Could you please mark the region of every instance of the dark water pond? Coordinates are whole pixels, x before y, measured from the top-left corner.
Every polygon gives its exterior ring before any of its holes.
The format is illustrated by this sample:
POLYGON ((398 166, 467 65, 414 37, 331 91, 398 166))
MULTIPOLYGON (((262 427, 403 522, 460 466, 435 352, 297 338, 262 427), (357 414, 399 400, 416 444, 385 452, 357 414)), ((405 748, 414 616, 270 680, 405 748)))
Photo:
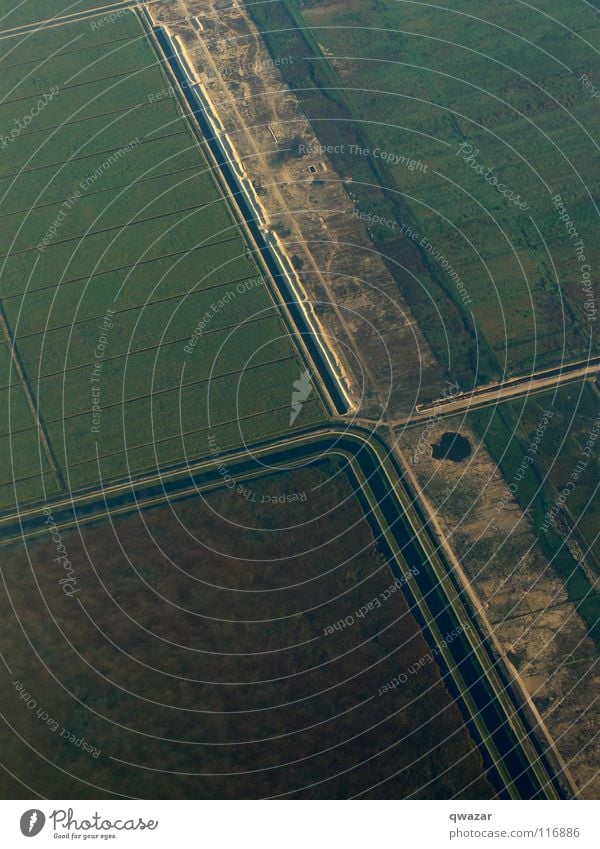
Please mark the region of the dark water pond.
POLYGON ((438 443, 432 446, 432 456, 436 459, 448 459, 455 462, 459 462, 471 455, 471 446, 469 440, 458 433, 454 432, 445 432, 438 443))

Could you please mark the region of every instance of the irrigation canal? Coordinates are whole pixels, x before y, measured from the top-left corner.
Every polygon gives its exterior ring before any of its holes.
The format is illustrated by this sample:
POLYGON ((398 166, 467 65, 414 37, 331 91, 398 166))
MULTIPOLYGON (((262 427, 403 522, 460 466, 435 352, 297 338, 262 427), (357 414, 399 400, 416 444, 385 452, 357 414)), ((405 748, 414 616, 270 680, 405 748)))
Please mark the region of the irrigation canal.
MULTIPOLYGON (((559 798, 565 795, 565 781, 557 775, 552 754, 545 751, 532 730, 520 700, 500 673, 499 663, 485 633, 458 611, 432 562, 431 551, 441 561, 438 546, 400 468, 381 439, 363 429, 330 425, 294 436, 279 444, 264 444, 186 466, 84 492, 10 516, 0 517, 0 540, 9 543, 46 535, 44 507, 48 507, 58 528, 71 527, 144 508, 172 499, 191 496, 269 473, 274 468, 288 469, 299 465, 316 463, 324 456, 340 455, 375 536, 396 577, 402 580, 407 599, 432 649, 439 649, 440 635, 454 634, 452 641, 436 656, 446 682, 461 708, 499 796, 527 799, 559 798), (402 498, 406 496, 411 508, 412 522, 402 498), (223 479, 223 462, 227 465, 228 480, 223 479), (498 697, 498 676, 503 693, 498 697)), ((170 40, 159 26, 153 31, 227 185, 280 292, 338 413, 346 412, 346 400, 288 280, 280 268, 246 196, 205 115, 200 102, 171 47, 170 40)), ((446 569, 447 580, 456 582, 451 569, 446 569)), ((456 584, 453 597, 461 598, 461 588, 456 584)))
POLYGON ((209 121, 197 86, 190 82, 168 35, 162 27, 154 27, 153 31, 172 72, 178 83, 179 89, 201 130, 202 136, 211 152, 231 196, 235 202, 258 249, 264 263, 267 267, 295 324, 294 332, 301 336, 317 369, 320 379, 326 388, 338 415, 348 412, 348 404, 314 331, 304 311, 297 301, 296 295, 271 246, 256 214, 248 200, 246 192, 240 184, 230 160, 226 154, 209 121))
MULTIPOLYGON (((384 455, 406 490, 403 474, 389 455, 389 450, 379 438, 362 430, 330 427, 295 436, 285 442, 242 451, 148 478, 107 487, 101 494, 90 492, 47 505, 58 528, 74 526, 141 509, 173 499, 187 497, 267 474, 275 468, 286 469, 317 462, 325 456, 341 455, 379 546, 387 556, 391 569, 402 582, 412 611, 423 630, 431 648, 438 648, 432 622, 440 635, 456 634, 446 651, 449 661, 445 663, 441 652, 437 657, 449 688, 460 705, 499 795, 525 799, 555 798, 564 795, 563 788, 537 738, 531 731, 519 701, 505 681, 503 686, 512 706, 511 714, 524 728, 529 747, 535 747, 535 758, 527 754, 492 686, 479 658, 472 648, 474 630, 478 649, 485 652, 490 663, 498 670, 498 659, 475 623, 469 625, 470 634, 457 616, 403 507, 382 461, 384 455), (487 732, 483 735, 473 722, 465 701, 465 692, 474 704, 487 732), (416 591, 425 598, 430 617, 423 617, 422 606, 416 602, 416 591), (390 533, 401 558, 396 557, 389 543, 390 533), (461 680, 460 689, 453 684, 458 672, 461 680), (502 774, 511 776, 510 791, 502 774), (226 464, 228 478, 224 478, 222 463, 226 464), (540 772, 549 778, 540 782, 540 772)), ((48 535, 40 508, 18 517, 0 519, 0 539, 16 541, 28 537, 48 535)))

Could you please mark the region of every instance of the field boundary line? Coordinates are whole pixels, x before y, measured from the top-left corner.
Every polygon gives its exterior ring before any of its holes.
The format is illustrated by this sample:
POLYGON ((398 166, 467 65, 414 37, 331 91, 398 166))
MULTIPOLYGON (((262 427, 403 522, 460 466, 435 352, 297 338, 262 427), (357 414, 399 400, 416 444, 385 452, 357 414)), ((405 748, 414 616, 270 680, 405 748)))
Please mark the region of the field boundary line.
MULTIPOLYGON (((102 362, 114 362, 126 358, 130 358, 138 354, 146 353, 161 348, 169 347, 189 340, 189 334, 181 337, 177 337, 171 340, 130 350, 126 352, 105 357, 102 362)), ((89 364, 85 363, 56 371, 42 374, 38 373, 35 378, 35 383, 38 384, 42 381, 57 377, 58 376, 89 368, 89 364)), ((273 320, 271 319, 280 317, 274 311, 272 315, 267 315, 260 317, 255 317, 245 320, 244 324, 249 325, 255 322, 273 320)), ((213 335, 224 330, 229 330, 239 326, 239 322, 233 325, 226 325, 224 328, 206 331, 203 336, 213 335)), ((11 383, 0 385, 0 391, 7 390, 18 385, 18 381, 11 383)))
MULTIPOLYGON (((75 48, 74 50, 61 51, 57 53, 52 57, 53 59, 68 56, 74 53, 88 51, 97 47, 104 47, 108 45, 112 45, 120 41, 124 41, 130 38, 130 36, 124 36, 104 42, 99 42, 93 45, 92 49, 88 46, 75 48)), ((8 70, 25 65, 35 65, 40 62, 46 61, 48 57, 44 56, 40 56, 20 62, 14 63, 10 65, 2 66, 2 70, 8 70)))
MULTIPOLYGON (((251 275, 231 281, 227 281, 192 291, 184 291, 130 306, 114 311, 114 315, 118 316, 128 312, 148 309, 149 307, 177 299, 182 299, 204 294, 226 286, 232 286, 255 278, 251 275)), ((82 325, 91 322, 97 322, 103 318, 103 313, 64 324, 49 326, 42 329, 18 335, 19 342, 39 336, 82 325)), ((231 325, 225 325, 221 328, 209 329, 202 335, 207 335, 238 327, 239 321, 231 325)), ((266 316, 255 316, 250 319, 246 319, 244 323, 259 320, 266 316)), ((148 346, 144 351, 160 346, 148 346)), ((181 337, 181 341, 190 337, 189 336, 181 337)), ((119 357, 115 356, 107 359, 115 359, 119 357)), ((165 342, 161 344, 171 344, 171 342, 165 342)), ((50 375, 38 375, 38 377, 48 376, 50 375)), ((128 355, 136 352, 129 351, 128 355)))
MULTIPOLYGON (((144 71, 149 68, 146 64, 141 66, 118 73, 110 74, 106 76, 72 84, 63 86, 59 91, 70 92, 71 90, 80 88, 100 82, 113 79, 124 78, 128 81, 131 76, 137 75, 140 71, 144 71)), ((40 97, 40 91, 36 92, 9 100, 2 100, 1 106, 6 106, 18 103, 22 103, 23 101, 35 99, 40 97)))
MULTIPOLYGON (((285 404, 279 407, 248 414, 245 416, 213 423, 205 427, 184 431, 177 434, 130 446, 126 446, 125 451, 116 451, 104 454, 100 457, 100 461, 120 456, 175 440, 180 440, 184 437, 191 437, 203 433, 209 433, 225 426, 239 423, 261 416, 268 416, 275 412, 289 410, 289 405, 285 404)), ((181 463, 186 464, 186 458, 160 465, 165 467, 166 472, 155 466, 149 466, 138 472, 131 479, 135 484, 137 481, 136 475, 141 479, 151 474, 151 470, 156 470, 154 473, 162 476, 168 474, 172 469, 173 462, 175 462, 180 473, 183 467, 181 463)), ((68 464, 67 469, 69 470, 77 468, 98 460, 98 456, 93 456, 68 464)), ((72 490, 67 489, 72 498, 85 497, 90 493, 89 485, 72 490)), ((192 464, 210 462, 212 454, 204 454, 195 458, 192 464)), ((113 476, 107 480, 107 488, 120 486, 120 479, 113 476)), ((316 397, 305 402, 303 410, 312 405, 320 405, 320 400, 316 397)), ((92 490, 92 493, 101 494, 105 488, 92 490)), ((229 456, 236 451, 235 447, 227 449, 229 456)), ((0 522, 11 517, 0 514, 0 522)), ((36 510, 36 506, 27 508, 28 513, 36 510)), ((0 534, 0 547, 2 543, 0 534)))
MULTIPOLYGON (((157 174, 132 182, 120 184, 99 189, 93 192, 86 192, 87 198, 118 189, 125 189, 144 185, 150 181, 177 175, 187 171, 193 171, 198 174, 195 164, 176 170, 157 174)), ((45 203, 11 211, 0 215, 0 221, 14 215, 20 215, 40 209, 44 209, 53 206, 60 207, 64 202, 68 200, 68 196, 53 201, 49 201, 45 203)))
MULTIPOLYGON (((56 166, 62 166, 94 157, 117 152, 122 149, 123 145, 96 151, 79 156, 53 162, 45 163, 32 168, 22 169, 16 172, 9 172, 4 174, 0 174, 0 179, 6 179, 10 177, 17 177, 47 168, 52 168, 56 166)), ((185 133, 185 130, 177 131, 173 133, 169 133, 163 136, 157 136, 153 138, 146 138, 139 143, 136 147, 141 147, 145 144, 150 144, 162 140, 169 139, 175 136, 185 133)), ((104 117, 105 114, 112 114, 110 113, 103 113, 99 115, 89 117, 104 117)), ((33 135, 33 133, 25 134, 26 135, 33 135)), ((65 126, 69 126, 68 122, 65 126)))
MULTIPOLYGON (((179 209, 172 210, 144 218, 126 221, 109 227, 82 233, 52 242, 48 247, 63 245, 69 242, 76 241, 82 241, 91 236, 95 236, 104 234, 118 230, 123 231, 127 228, 133 226, 159 220, 170 216, 188 212, 191 213, 213 206, 217 208, 219 203, 209 202, 195 205, 179 209)), ((11 257, 39 251, 38 246, 32 246, 15 251, 0 255, 0 259, 6 259, 11 257)))
MULTIPOLYGON (((34 422, 34 428, 37 432, 47 458, 51 470, 60 489, 66 490, 67 488, 60 469, 50 444, 44 423, 41 416, 19 354, 14 343, 13 335, 7 320, 2 303, 0 301, 0 332, 4 338, 11 356, 11 360, 18 377, 18 381, 22 388, 34 422)), ((12 432, 7 435, 12 437, 12 432)))
POLYGON ((44 29, 56 28, 62 26, 95 17, 101 17, 112 11, 119 11, 126 8, 135 8, 136 4, 136 0, 119 0, 121 1, 92 9, 82 10, 66 15, 58 16, 40 21, 35 21, 18 25, 4 30, 0 30, 0 40, 11 38, 38 32, 44 29))
MULTIPOLYGON (((189 389, 205 384, 239 375, 245 372, 251 371, 296 359, 294 350, 289 355, 231 371, 213 375, 163 388, 141 395, 128 397, 104 406, 103 411, 125 407, 125 405, 154 398, 166 394, 189 389)), ((90 408, 82 410, 69 413, 57 419, 49 419, 48 424, 53 425, 91 413, 90 408)), ((238 421, 238 417, 231 421, 238 421)))
MULTIPOLYGON (((206 249, 208 247, 217 247, 232 241, 237 241, 234 237, 217 242, 209 242, 199 244, 191 248, 187 248, 182 250, 160 255, 121 266, 111 267, 105 270, 96 271, 92 274, 87 274, 61 281, 60 286, 64 286, 95 278, 109 275, 119 271, 135 268, 148 264, 161 261, 172 257, 195 253, 197 251, 206 249)), ((35 293, 56 289, 56 283, 49 283, 42 286, 21 291, 15 293, 1 295, 4 302, 15 298, 19 298, 35 293)))

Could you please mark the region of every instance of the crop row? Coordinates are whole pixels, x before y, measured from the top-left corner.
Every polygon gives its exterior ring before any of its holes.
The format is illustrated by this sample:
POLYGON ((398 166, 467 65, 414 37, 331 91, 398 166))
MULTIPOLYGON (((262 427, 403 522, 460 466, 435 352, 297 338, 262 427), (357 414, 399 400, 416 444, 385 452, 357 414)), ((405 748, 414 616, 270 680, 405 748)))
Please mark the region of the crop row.
MULTIPOLYGON (((149 96, 165 87, 165 81, 159 67, 144 67, 132 72, 115 74, 104 79, 58 89, 54 94, 50 91, 40 90, 38 94, 19 99, 7 100, 0 105, 0 135, 4 136, 8 135, 16 119, 29 128, 38 131, 59 126, 64 122, 88 117, 110 111, 125 103, 149 102, 149 96), (26 116, 30 116, 29 122, 24 120, 26 116)), ((17 147, 13 142, 10 149, 17 147)))
POLYGON ((23 214, 32 209, 47 208, 58 203, 65 203, 77 192, 90 196, 110 193, 130 186, 134 180, 138 182, 150 182, 168 174, 186 176, 192 171, 199 172, 204 169, 198 159, 198 151, 194 145, 173 151, 173 136, 157 138, 137 146, 135 167, 125 158, 117 160, 109 167, 104 168, 101 181, 91 180, 97 169, 101 169, 107 158, 104 154, 72 160, 67 164, 54 164, 36 170, 34 179, 27 173, 0 178, 0 197, 2 201, 2 218, 17 213, 23 214))
MULTIPOLYGON (((64 282, 58 287, 50 285, 5 299, 5 310, 19 339, 38 333, 44 334, 50 330, 101 318, 108 307, 121 311, 135 307, 144 308, 151 303, 169 299, 172 303, 179 296, 192 295, 201 291, 211 292, 210 298, 219 297, 217 288, 228 284, 243 287, 245 280, 254 280, 255 267, 246 255, 227 255, 227 247, 237 247, 230 241, 195 249, 191 251, 87 278, 64 282)), ((177 307, 176 303, 166 304, 169 313, 177 307)), ((256 295, 253 303, 261 304, 260 296, 256 295)))
POLYGON ((97 193, 85 199, 85 204, 76 199, 69 209, 61 204, 31 211, 27 214, 17 213, 3 219, 0 234, 0 256, 27 250, 36 250, 45 238, 50 243, 80 238, 85 235, 109 229, 113 230, 164 215, 166 211, 200 209, 206 206, 206 214, 225 229, 230 227, 229 215, 223 209, 223 198, 216 195, 210 175, 191 172, 184 175, 170 175, 152 181, 136 182, 120 190, 116 189, 109 193, 97 193))
MULTIPOLYGON (((149 54, 142 35, 133 35, 132 38, 121 40, 113 46, 101 45, 87 46, 80 65, 74 63, 72 54, 49 55, 45 58, 34 58, 26 63, 13 64, 7 59, 2 63, 3 89, 6 93, 6 100, 15 101, 29 96, 34 98, 39 97, 40 92, 49 91, 52 86, 57 86, 64 90, 68 88, 113 76, 118 68, 118 74, 127 74, 137 70, 148 62, 149 54)), ((72 47, 79 46, 76 41, 72 47)), ((30 45, 29 49, 36 49, 30 45)))
POLYGON ((226 229, 226 210, 220 205, 213 213, 201 208, 191 211, 165 213, 162 218, 102 233, 92 234, 81 240, 52 244, 42 253, 35 250, 12 255, 4 260, 1 275, 3 297, 55 280, 58 286, 62 280, 86 276, 175 253, 183 248, 189 249, 217 240, 217 235, 226 229))
MULTIPOLYGON (((195 428, 187 432, 161 439, 157 438, 146 444, 136 446, 128 445, 126 451, 103 454, 93 465, 97 478, 103 481, 127 477, 131 474, 148 473, 184 463, 192 465, 198 458, 209 457, 215 442, 209 442, 209 437, 213 436, 222 455, 244 444, 250 444, 291 431, 289 427, 289 407, 279 409, 262 412, 247 419, 234 421, 207 428, 195 428)), ((68 483, 73 490, 90 484, 90 461, 71 461, 68 470, 68 483)), ((319 402, 314 400, 306 403, 297 426, 318 422, 323 417, 319 402)), ((224 479, 227 472, 223 469, 223 484, 229 483, 224 479)))
MULTIPOLYGON (((87 363, 71 371, 58 373, 41 379, 35 383, 35 390, 47 423, 88 411, 92 405, 92 390, 97 388, 104 408, 125 403, 141 397, 161 392, 194 382, 215 380, 222 376, 241 372, 246 368, 253 369, 266 363, 290 357, 289 342, 278 318, 271 316, 262 320, 243 325, 233 330, 230 336, 217 333, 206 335, 191 356, 184 349, 185 343, 180 341, 169 343, 157 340, 156 346, 132 354, 127 352, 103 361, 97 365, 87 363)), ((26 407, 22 415, 30 413, 26 407)), ((32 422, 29 414, 27 426, 32 422)))
MULTIPOLYGON (((126 455, 131 449, 179 437, 183 433, 206 430, 212 430, 220 444, 222 426, 231 423, 242 423, 246 418, 265 413, 271 414, 278 409, 284 411, 285 430, 289 430, 290 409, 293 383, 298 377, 298 364, 291 358, 280 362, 244 371, 242 375, 232 375, 162 393, 114 407, 102 409, 96 421, 89 412, 48 424, 48 432, 62 467, 66 470, 77 464, 107 455, 120 456, 120 475, 126 474, 126 455)), ((261 438, 266 438, 282 432, 282 420, 267 417, 261 438)), ((320 415, 319 405, 307 408, 297 422, 298 427, 311 423, 311 414, 320 415)), ((90 485, 97 478, 93 463, 89 462, 88 472, 90 485)))
POLYGON ((12 0, 3 0, 0 4, 0 30, 6 30, 10 28, 43 21, 55 17, 59 17, 93 9, 106 5, 106 0, 27 0, 27 2, 16 3, 12 0))
MULTIPOLYGON (((31 173, 39 186, 40 193, 53 180, 59 179, 65 169, 75 164, 80 171, 76 179, 87 184, 97 168, 107 163, 103 170, 102 179, 123 160, 124 167, 132 158, 123 155, 135 143, 136 157, 141 156, 140 165, 135 168, 143 173, 149 168, 160 168, 162 162, 181 155, 184 149, 191 147, 191 138, 171 100, 154 103, 147 103, 134 98, 124 98, 104 109, 100 108, 88 116, 75 116, 67 122, 43 129, 35 125, 28 132, 22 131, 12 143, 6 142, 0 162, 0 178, 6 178, 6 187, 11 187, 13 178, 28 179, 26 175, 31 173), (173 151, 156 151, 161 139, 169 139, 172 146, 174 133, 186 134, 187 142, 182 139, 173 151), (43 169, 53 169, 49 179, 43 169), (144 166, 144 155, 148 162, 144 166)), ((76 184, 70 187, 69 193, 77 188, 76 184)), ((13 121, 16 116, 13 109, 13 121)))

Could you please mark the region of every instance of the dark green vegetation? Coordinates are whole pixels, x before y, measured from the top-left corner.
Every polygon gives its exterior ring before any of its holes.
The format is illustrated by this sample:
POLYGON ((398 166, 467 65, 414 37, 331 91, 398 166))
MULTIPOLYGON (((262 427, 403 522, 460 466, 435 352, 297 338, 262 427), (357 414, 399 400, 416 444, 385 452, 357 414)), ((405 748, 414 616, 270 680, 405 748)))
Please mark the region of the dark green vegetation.
MULTIPOLYGON (((379 798, 489 798, 493 793, 457 708, 445 687, 435 661, 414 666, 430 653, 399 589, 394 591, 390 570, 374 546, 371 531, 343 471, 330 462, 245 483, 243 493, 225 490, 61 534, 71 565, 70 599, 59 584, 66 570, 55 562, 56 542, 51 535, 26 545, 31 569, 20 546, 2 549, 6 590, 2 592, 3 656, 9 659, 10 673, 3 666, 2 713, 17 734, 5 728, 4 765, 35 791, 51 786, 57 798, 80 798, 117 793, 145 798, 252 798, 283 794, 312 798, 344 798, 358 794, 379 798), (37 711, 100 751, 98 757, 64 741, 37 711), (407 682, 380 695, 380 688, 402 673, 407 682), (37 702, 28 710, 17 685, 37 702)), ((3 772, 4 795, 32 796, 3 772)))
MULTIPOLYGON (((552 566, 563 579, 569 595, 596 642, 600 647, 600 593, 591 586, 600 572, 600 544, 598 538, 600 523, 600 501, 597 496, 600 477, 600 397, 597 389, 589 382, 569 385, 557 390, 536 395, 525 401, 521 400, 471 413, 470 421, 484 439, 487 447, 502 472, 508 487, 507 502, 514 496, 529 517, 538 539, 552 566), (583 558, 586 569, 578 562, 583 558)), ((502 500, 497 506, 498 511, 505 508, 502 500)))
POLYGON ((497 3, 439 1, 435 4, 374 0, 305 2, 282 0, 271 3, 247 3, 273 56, 294 57, 279 68, 300 99, 322 143, 339 147, 331 156, 340 176, 354 178, 348 189, 357 209, 367 216, 380 216, 388 223, 369 226, 374 245, 382 252, 441 364, 464 385, 555 364, 562 359, 583 359, 591 348, 598 351, 587 316, 597 304, 586 303, 586 266, 596 269, 600 258, 594 197, 598 190, 597 150, 593 137, 598 118, 598 103, 580 78, 597 60, 592 44, 600 34, 600 21, 589 4, 549 0, 543 4, 497 3), (577 235, 570 236, 551 198, 560 193, 577 235), (582 239, 584 260, 576 257, 576 242, 582 239), (511 195, 500 195, 495 178, 511 195))
POLYGON ((83 12, 105 6, 110 6, 111 0, 22 0, 0 0, 0 32, 11 28, 33 23, 43 22, 53 18, 58 18, 83 12))
MULTIPOLYGON (((0 41, 0 71, 5 98, 0 107, 0 136, 5 140, 0 161, 0 296, 7 327, 0 354, 0 385, 9 411, 0 440, 0 510, 13 507, 16 498, 24 502, 54 493, 57 488, 78 488, 210 454, 209 433, 221 453, 236 445, 290 432, 292 386, 304 368, 249 245, 188 124, 136 14, 126 11, 108 27, 92 29, 88 20, 0 41), (19 381, 18 364, 28 384, 29 407, 19 381), (47 444, 38 443, 36 408, 47 444), (10 137, 17 119, 23 127, 10 137)), ((304 427, 322 418, 322 407, 314 390, 304 404, 294 427, 304 427)))

